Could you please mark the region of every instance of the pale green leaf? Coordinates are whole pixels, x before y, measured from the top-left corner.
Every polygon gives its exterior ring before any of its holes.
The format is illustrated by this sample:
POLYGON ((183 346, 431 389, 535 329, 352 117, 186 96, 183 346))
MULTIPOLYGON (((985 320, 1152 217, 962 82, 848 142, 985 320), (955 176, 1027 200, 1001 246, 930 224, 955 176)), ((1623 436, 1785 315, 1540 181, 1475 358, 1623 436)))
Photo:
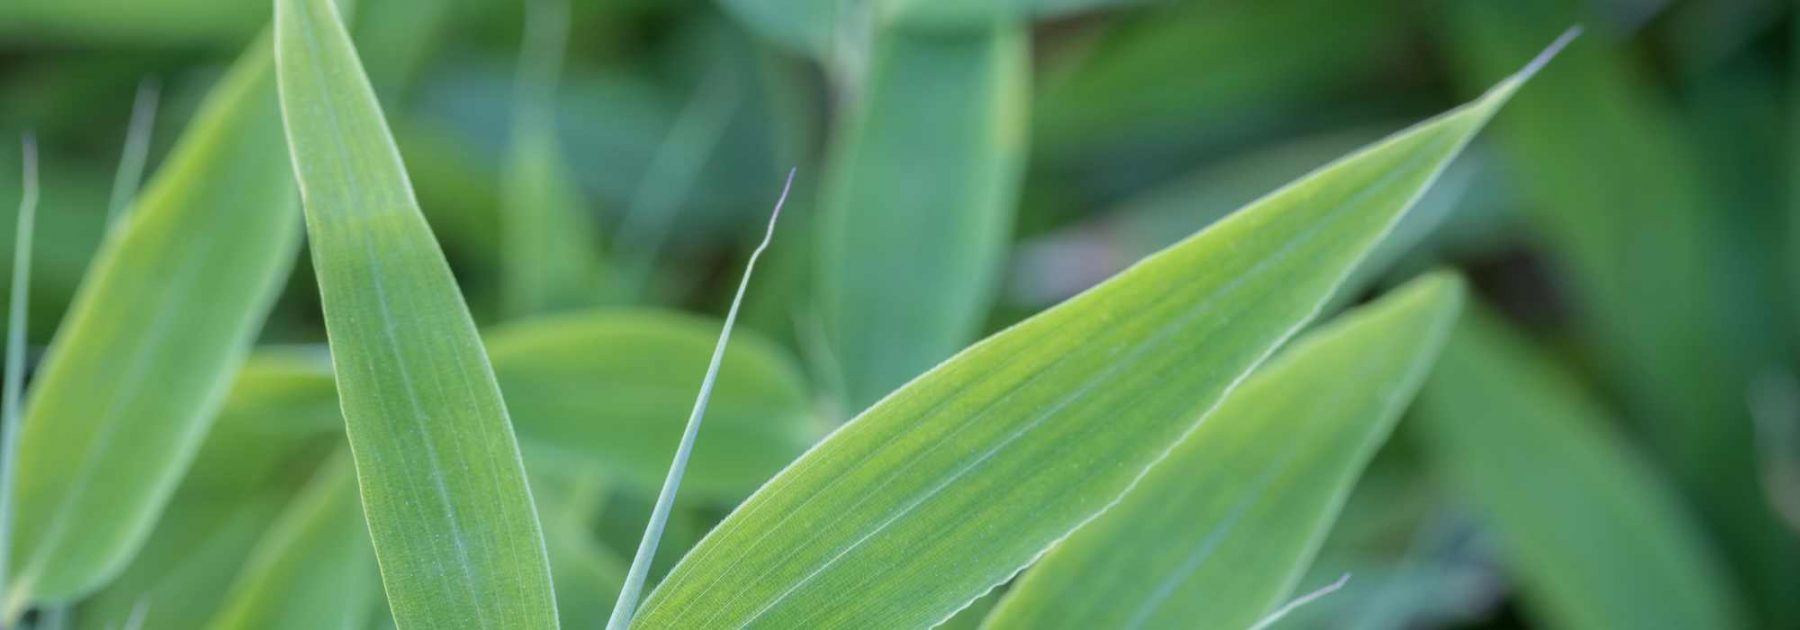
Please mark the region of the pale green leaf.
MULTIPOLYGON (((216 630, 235 630, 348 628, 366 618, 375 601, 377 571, 358 500, 354 469, 347 452, 340 452, 321 466, 305 489, 291 502, 260 540, 233 586, 222 608, 207 627, 216 630)), ((187 605, 191 602, 177 601, 168 604, 187 605)))
POLYGON ((548 562, 515 438, 491 368, 451 272, 418 207, 389 130, 335 8, 329 0, 279 0, 276 9, 276 52, 282 109, 306 211, 307 225, 343 409, 368 521, 390 605, 401 628, 555 628, 557 623, 548 562))
POLYGON ((1453 276, 1434 276, 1411 283, 1370 306, 1358 309, 1303 337, 1235 391, 1113 508, 1052 549, 1012 590, 988 623, 989 628, 1243 628, 1258 622, 1286 600, 1319 548, 1358 476, 1424 378, 1460 308, 1463 288, 1453 276))
POLYGON ((906 627, 936 624, 1004 580, 1109 505, 1271 351, 1314 315, 1334 289, 1525 77, 1506 79, 1482 98, 1324 168, 1128 270, 1105 284, 971 347, 882 401, 820 443, 747 500, 681 562, 650 597, 635 625, 642 627, 906 627))
POLYGON ((870 73, 837 140, 820 218, 820 296, 836 363, 841 367, 847 408, 856 413, 978 338, 1001 274, 1024 163, 1029 44, 1023 28, 1001 26, 977 32, 945 34, 894 29, 879 34, 870 73))
POLYGON ((1523 336, 1507 330, 1490 316, 1468 318, 1457 330, 1420 397, 1418 418, 1429 449, 1457 493, 1477 509, 1498 536, 1508 569, 1518 579, 1528 607, 1550 628, 1731 628, 1746 627, 1731 582, 1672 488, 1611 426, 1609 415, 1571 376, 1523 336))
POLYGON ((301 235, 291 175, 286 164, 266 39, 260 39, 220 83, 132 210, 108 235, 35 381, 22 434, 18 521, 12 601, 65 601, 91 591, 123 568, 148 533, 196 449, 291 266, 301 235))

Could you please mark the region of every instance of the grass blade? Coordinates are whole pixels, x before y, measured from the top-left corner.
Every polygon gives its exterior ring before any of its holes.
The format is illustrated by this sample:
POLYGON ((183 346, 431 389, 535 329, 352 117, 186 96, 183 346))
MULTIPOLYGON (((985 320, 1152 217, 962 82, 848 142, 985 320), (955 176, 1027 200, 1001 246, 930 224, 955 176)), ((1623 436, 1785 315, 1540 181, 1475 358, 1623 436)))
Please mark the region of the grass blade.
POLYGON ((1523 74, 1505 80, 1480 99, 1315 172, 1089 291, 965 350, 846 424, 750 497, 684 559, 651 595, 633 626, 647 628, 751 625, 810 627, 924 626, 937 623, 1018 571, 1046 548, 1104 510, 1270 352, 1312 317, 1358 261, 1370 251, 1449 161, 1526 78, 1523 74))
MULTIPOLYGON (((14 493, 18 472, 18 433, 21 420, 20 406, 24 385, 26 335, 32 243, 38 200, 38 158, 35 137, 27 133, 22 139, 22 194, 16 221, 14 253, 5 342, 4 383, 0 385, 0 595, 9 592, 13 524, 16 519, 14 493)), ((12 616, 9 612, 0 621, 0 627, 9 624, 12 616)))
POLYGON ((772 240, 782 208, 790 193, 796 170, 790 171, 770 218, 764 237, 748 259, 743 275, 726 317, 681 440, 678 444, 668 472, 608 623, 610 630, 622 630, 629 625, 636 610, 641 592, 692 452, 731 334, 757 262, 772 240))
POLYGON ((126 140, 115 176, 111 198, 108 207, 108 224, 115 223, 127 210, 137 197, 148 155, 160 91, 160 84, 153 78, 146 78, 141 81, 134 101, 126 140))
POLYGON ((1057 545, 1014 586, 987 624, 988 628, 1097 628, 1250 627, 1280 606, 1313 559, 1358 477, 1422 382, 1459 312, 1463 288, 1452 275, 1420 279, 1303 337, 1234 392, 1110 510, 1057 545))
POLYGON ((349 628, 365 619, 374 603, 376 569, 358 499, 354 469, 347 452, 340 451, 320 467, 304 490, 291 502, 261 539, 220 610, 208 627, 213 630, 349 628))
POLYGON ((505 171, 506 212, 502 213, 503 257, 507 311, 515 317, 595 304, 601 301, 602 261, 598 248, 598 230, 583 206, 583 195, 564 162, 556 136, 555 93, 569 27, 568 0, 532 0, 527 3, 527 26, 521 55, 510 151, 505 171))
POLYGON ((291 267, 299 245, 300 230, 291 175, 285 163, 266 38, 258 40, 217 85, 131 213, 108 233, 64 324, 52 342, 32 390, 21 435, 18 527, 13 533, 16 579, 8 596, 13 609, 27 602, 64 602, 95 589, 125 566, 144 540, 194 454, 291 267))
POLYGON ((1703 542, 1694 515, 1684 512, 1677 494, 1611 428, 1600 404, 1526 339, 1487 316, 1464 319, 1420 397, 1419 418, 1429 451, 1460 497, 1465 497, 1495 531, 1507 566, 1522 588, 1527 608, 1548 626, 1576 628, 1738 628, 1746 625, 1728 577, 1703 542))
POLYGON ((546 552, 515 438, 491 367, 445 259, 419 209, 390 132, 338 13, 330 0, 279 0, 276 4, 276 54, 282 110, 302 196, 341 401, 369 525, 390 605, 400 628, 555 628, 557 620, 546 552))
POLYGON ((1003 267, 1025 155, 1029 41, 1022 27, 1012 25, 952 34, 894 29, 878 35, 869 77, 837 142, 820 217, 819 294, 832 344, 842 369, 847 409, 856 413, 979 337, 1003 267))

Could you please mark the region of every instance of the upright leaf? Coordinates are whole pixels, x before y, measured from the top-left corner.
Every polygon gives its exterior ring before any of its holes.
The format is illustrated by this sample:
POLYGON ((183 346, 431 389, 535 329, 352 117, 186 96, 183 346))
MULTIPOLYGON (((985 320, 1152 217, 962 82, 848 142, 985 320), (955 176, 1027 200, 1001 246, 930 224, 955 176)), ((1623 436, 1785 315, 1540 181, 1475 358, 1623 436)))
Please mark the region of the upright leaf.
POLYGON ((375 565, 358 500, 354 470, 347 453, 340 453, 321 466, 308 486, 292 501, 259 542, 222 608, 208 626, 213 630, 232 630, 348 628, 366 618, 375 598, 375 565))
POLYGON ((286 166, 266 39, 258 39, 218 85, 132 211, 110 231, 37 377, 27 410, 20 455, 19 522, 14 535, 16 581, 10 598, 44 602, 66 601, 89 592, 122 569, 144 540, 195 452, 291 266, 300 235, 291 174, 286 166))
POLYGON ((418 207, 390 132, 335 8, 329 0, 277 0, 275 33, 281 103, 302 195, 343 410, 368 521, 390 605, 401 628, 553 628, 557 625, 548 561, 511 425, 491 368, 451 272, 418 207))
POLYGON ((790 466, 737 509, 677 566, 646 602, 635 626, 650 628, 716 626, 811 627, 923 626, 939 622, 1024 567, 1038 554, 1110 505, 1257 364, 1312 316, 1360 258, 1369 252, 1411 203, 1524 79, 1522 75, 1505 80, 1482 99, 1399 134, 1302 179, 1091 290, 967 349, 863 413, 790 466))
POLYGON ((1462 287, 1454 277, 1437 276, 1419 280, 1302 338, 1267 367, 1261 368, 1111 509, 1051 550, 1006 597, 986 626, 992 628, 1248 628, 1282 604, 1312 560, 1367 461, 1384 441, 1429 369, 1461 306, 1462 287))
POLYGON ((1024 161, 1028 40, 1022 27, 997 25, 990 29, 950 34, 894 29, 879 34, 870 75, 838 140, 821 216, 820 291, 836 362, 841 365, 847 408, 858 411, 978 338, 1002 268, 1024 161))
POLYGON ((1530 609, 1550 628, 1745 628, 1731 582, 1705 544, 1692 515, 1684 511, 1676 494, 1619 435, 1613 433, 1603 408, 1549 357, 1490 316, 1470 318, 1458 329, 1421 396, 1419 418, 1434 460, 1458 492, 1483 516, 1499 538, 1508 570, 1516 576, 1530 609))
POLYGON ((532 0, 527 3, 527 26, 519 65, 511 143, 505 169, 506 210, 503 214, 503 259, 507 311, 514 315, 526 315, 587 305, 599 301, 601 260, 597 247, 598 232, 582 203, 582 193, 564 162, 556 135, 554 97, 570 22, 567 0, 532 0))

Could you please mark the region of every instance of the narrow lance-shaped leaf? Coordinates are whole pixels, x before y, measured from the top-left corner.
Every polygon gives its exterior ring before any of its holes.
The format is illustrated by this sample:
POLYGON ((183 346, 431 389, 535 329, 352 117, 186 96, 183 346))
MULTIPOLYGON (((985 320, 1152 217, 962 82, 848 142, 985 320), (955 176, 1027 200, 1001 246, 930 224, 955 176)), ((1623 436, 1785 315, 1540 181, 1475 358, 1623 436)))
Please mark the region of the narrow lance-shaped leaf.
POLYGON ((376 568, 358 500, 354 469, 347 453, 341 451, 320 467, 304 490, 294 499, 263 537, 233 586, 225 604, 208 626, 213 630, 235 630, 349 628, 362 621, 375 603, 376 568))
POLYGON ((1305 336, 1236 390, 1114 507, 1051 550, 1012 590, 985 626, 991 628, 1245 628, 1265 617, 1287 598, 1320 546, 1364 465, 1382 443, 1430 368, 1461 307, 1462 287, 1454 277, 1433 276, 1414 282, 1305 336))
MULTIPOLYGON (((15 225, 14 254, 5 335, 3 384, 0 384, 0 595, 8 592, 12 546, 11 532, 15 521, 15 486, 17 478, 18 429, 24 382, 27 322, 32 243, 39 195, 37 148, 34 135, 27 134, 21 139, 22 169, 22 193, 15 225)), ((0 610, 0 627, 11 623, 11 610, 0 610)))
POLYGON ((389 130, 334 5, 328 0, 277 0, 276 5, 276 53, 282 109, 306 211, 306 219, 344 415, 368 521, 390 605, 400 628, 553 628, 557 625, 548 561, 511 425, 491 368, 451 272, 418 207, 389 130))
POLYGON ((1028 40, 1019 26, 999 26, 989 29, 945 34, 893 28, 878 35, 871 72, 837 143, 820 219, 820 293, 836 363, 841 366, 847 406, 854 413, 943 360, 979 336, 1003 267, 1024 160, 1028 40))
POLYGON ((1519 580, 1528 608, 1551 628, 1737 628, 1746 625, 1732 583, 1703 541, 1693 514, 1685 512, 1677 495, 1620 436, 1612 433, 1606 411, 1549 357, 1491 316, 1477 311, 1459 327, 1420 397, 1419 420, 1434 462, 1447 476, 1453 489, 1484 517, 1499 540, 1507 569, 1519 580))
POLYGON ((293 262, 301 230, 277 112, 266 37, 251 47, 215 89, 133 210, 111 229, 37 377, 26 414, 20 455, 19 522, 15 533, 13 601, 63 602, 92 590, 122 569, 144 540, 191 459, 293 262))
POLYGON ((737 319, 757 262, 770 245, 783 207, 789 196, 797 169, 791 170, 777 200, 760 244, 751 253, 721 329, 680 440, 677 445, 665 478, 607 624, 608 630, 623 630, 628 627, 640 601, 640 597, 666 526, 673 510, 676 497, 683 479, 737 319))
POLYGON ((1360 258, 1367 254, 1434 177, 1524 80, 1524 74, 1505 80, 1480 99, 1328 166, 1126 271, 1105 284, 975 345, 885 399, 827 438, 748 499, 678 565, 645 603, 638 627, 913 627, 938 623, 1015 572, 1110 504, 1268 354, 1312 316, 1360 258))

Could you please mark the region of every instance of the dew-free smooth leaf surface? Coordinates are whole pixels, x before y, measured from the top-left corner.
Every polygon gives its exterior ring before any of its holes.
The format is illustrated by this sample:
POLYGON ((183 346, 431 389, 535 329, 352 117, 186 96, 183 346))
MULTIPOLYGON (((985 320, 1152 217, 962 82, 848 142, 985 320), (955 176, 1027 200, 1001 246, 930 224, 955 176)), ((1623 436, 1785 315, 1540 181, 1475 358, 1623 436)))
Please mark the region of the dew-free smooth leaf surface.
POLYGON ((1251 626, 1286 602, 1315 554, 1364 466, 1383 441, 1431 366, 1460 309, 1463 287, 1453 276, 1431 276, 1412 283, 1301 338, 1268 366, 1258 369, 1115 506, 1052 549, 1010 590, 986 628, 1234 628, 1251 626))
POLYGON ((295 258, 301 232, 291 173, 286 163, 267 42, 251 48, 209 96, 197 117, 129 214, 110 231, 34 383, 22 435, 18 526, 14 533, 15 600, 64 601, 94 589, 123 568, 151 528, 196 449, 295 258))
POLYGON ((1490 316, 1475 311, 1458 328, 1420 396, 1418 421, 1434 460, 1457 492, 1484 518, 1500 541, 1507 569, 1518 579, 1528 608, 1551 628, 1733 628, 1745 626, 1731 583, 1672 489, 1614 429, 1602 406, 1546 354, 1490 316))
POLYGON ((869 75, 837 142, 820 218, 820 294, 836 364, 840 366, 848 411, 857 412, 977 339, 1001 274, 1024 162, 1028 40, 1022 28, 1003 25, 971 32, 941 33, 894 29, 879 34, 869 75))
POLYGON ((235 630, 349 628, 365 619, 377 593, 376 566, 359 503, 354 468, 347 452, 340 451, 320 467, 312 480, 284 510, 257 544, 222 608, 208 626, 213 630, 235 630))
POLYGON ((341 400, 369 526, 390 605, 401 628, 555 628, 557 623, 548 562, 515 438, 493 373, 451 272, 419 209, 386 123, 334 6, 327 0, 281 0, 276 7, 276 54, 282 109, 299 181, 341 400))
POLYGON ((1020 570, 1047 547, 1105 509, 1271 351, 1315 314, 1334 288, 1523 80, 1520 75, 1500 83, 1487 96, 1319 170, 1083 294, 969 348, 863 413, 783 471, 732 513, 677 566, 651 596, 633 625, 646 628, 714 626, 813 627, 923 626, 937 623, 1020 570))

